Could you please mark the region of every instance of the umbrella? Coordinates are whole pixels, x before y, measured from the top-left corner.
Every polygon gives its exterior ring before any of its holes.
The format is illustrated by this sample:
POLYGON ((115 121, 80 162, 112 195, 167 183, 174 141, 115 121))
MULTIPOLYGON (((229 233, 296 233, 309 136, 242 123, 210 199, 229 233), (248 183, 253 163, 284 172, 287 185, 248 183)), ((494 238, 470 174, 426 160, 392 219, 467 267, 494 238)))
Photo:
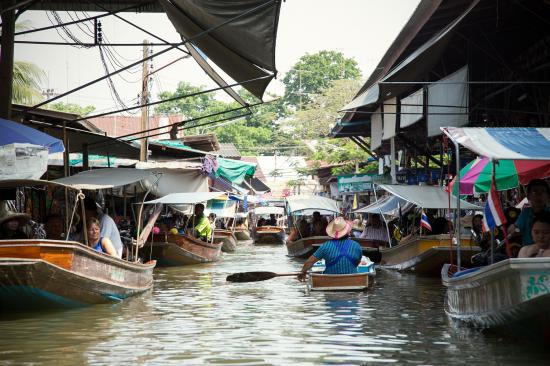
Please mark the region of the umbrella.
MULTIPOLYGON (((550 161, 538 160, 500 160, 495 163, 495 177, 497 190, 506 190, 514 188, 520 185, 527 185, 532 179, 539 178, 545 178, 550 176, 550 161)), ((460 195, 471 195, 475 193, 485 193, 489 191, 492 177, 492 162, 487 158, 477 158, 464 167, 460 172, 460 195)), ((456 188, 454 179, 451 183, 453 195, 457 195, 456 188)))
POLYGON ((19 123, 3 119, 0 118, 0 146, 16 143, 26 143, 46 147, 48 148, 50 154, 64 151, 64 146, 62 141, 42 132, 19 123))

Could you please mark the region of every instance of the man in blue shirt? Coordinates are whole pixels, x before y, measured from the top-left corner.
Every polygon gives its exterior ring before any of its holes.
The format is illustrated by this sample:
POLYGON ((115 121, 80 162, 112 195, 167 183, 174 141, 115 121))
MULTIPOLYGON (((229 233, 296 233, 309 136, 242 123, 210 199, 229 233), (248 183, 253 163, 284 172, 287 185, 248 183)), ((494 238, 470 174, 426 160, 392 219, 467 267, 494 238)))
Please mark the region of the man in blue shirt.
POLYGON ((527 185, 527 197, 530 207, 524 207, 516 222, 508 228, 508 235, 513 234, 518 228, 522 235, 522 246, 533 244, 533 240, 531 232, 533 221, 536 215, 545 211, 550 211, 547 205, 550 198, 550 190, 548 184, 543 179, 534 179, 527 185))
POLYGON ((300 274, 298 275, 298 279, 302 281, 306 278, 307 272, 317 260, 324 259, 326 268, 324 274, 344 274, 357 273, 357 267, 360 262, 362 255, 362 247, 357 243, 349 238, 349 234, 352 229, 352 223, 346 220, 342 217, 338 217, 329 224, 326 229, 327 234, 333 239, 322 244, 317 250, 304 264, 300 274))

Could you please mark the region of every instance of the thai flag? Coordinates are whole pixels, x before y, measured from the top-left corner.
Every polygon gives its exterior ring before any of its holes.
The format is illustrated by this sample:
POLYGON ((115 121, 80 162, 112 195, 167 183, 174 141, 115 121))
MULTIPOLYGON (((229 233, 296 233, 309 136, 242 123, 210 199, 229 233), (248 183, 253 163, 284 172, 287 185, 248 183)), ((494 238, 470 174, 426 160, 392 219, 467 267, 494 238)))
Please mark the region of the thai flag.
POLYGON ((489 192, 487 201, 484 208, 483 231, 488 231, 500 226, 506 223, 506 220, 495 185, 494 180, 493 180, 489 192))
POLYGON ((432 231, 432 228, 428 220, 427 216, 423 210, 422 210, 420 223, 421 227, 423 227, 428 230, 431 231, 432 231))

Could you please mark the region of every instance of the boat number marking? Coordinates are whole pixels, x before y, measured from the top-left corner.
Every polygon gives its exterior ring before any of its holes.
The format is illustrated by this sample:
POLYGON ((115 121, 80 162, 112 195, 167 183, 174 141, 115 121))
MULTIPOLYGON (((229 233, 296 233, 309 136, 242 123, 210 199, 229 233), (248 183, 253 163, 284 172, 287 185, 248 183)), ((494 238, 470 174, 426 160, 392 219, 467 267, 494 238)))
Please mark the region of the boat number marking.
POLYGON ((523 276, 523 297, 528 300, 550 293, 549 287, 550 283, 548 275, 544 274, 535 274, 531 275, 523 276))

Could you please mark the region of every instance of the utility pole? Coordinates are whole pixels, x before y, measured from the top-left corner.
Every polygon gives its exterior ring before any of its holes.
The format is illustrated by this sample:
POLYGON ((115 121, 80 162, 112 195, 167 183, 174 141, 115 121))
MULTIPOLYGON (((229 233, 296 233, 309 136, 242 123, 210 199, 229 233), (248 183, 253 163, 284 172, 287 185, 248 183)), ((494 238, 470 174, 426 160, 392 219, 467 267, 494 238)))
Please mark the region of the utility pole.
MULTIPOLYGON (((149 69, 148 65, 149 63, 146 59, 142 64, 142 74, 141 109, 141 130, 143 131, 148 130, 149 126, 148 115, 148 108, 146 105, 148 101, 148 91, 149 69)), ((146 136, 146 132, 142 132, 142 138, 140 142, 140 161, 144 162, 147 161, 148 144, 148 140, 146 136)), ((146 39, 143 42, 143 60, 149 56, 149 43, 146 39)))

